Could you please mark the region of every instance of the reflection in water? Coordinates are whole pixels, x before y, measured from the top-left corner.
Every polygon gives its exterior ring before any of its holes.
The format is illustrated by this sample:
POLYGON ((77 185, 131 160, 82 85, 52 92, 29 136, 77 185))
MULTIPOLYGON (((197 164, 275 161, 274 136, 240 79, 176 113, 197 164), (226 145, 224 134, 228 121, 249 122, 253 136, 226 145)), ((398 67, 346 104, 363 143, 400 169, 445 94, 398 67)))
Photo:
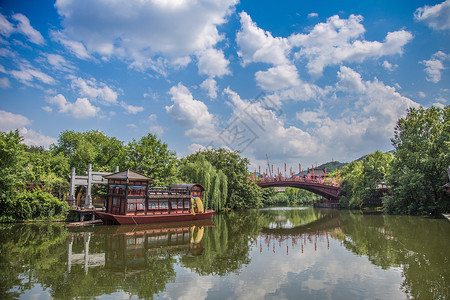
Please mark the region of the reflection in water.
POLYGON ((344 211, 312 209, 282 209, 273 208, 215 215, 212 222, 144 225, 134 226, 105 226, 69 229, 63 224, 28 224, 0 225, 0 299, 23 298, 56 298, 60 299, 113 297, 158 298, 265 298, 306 299, 389 298, 446 299, 449 295, 449 239, 450 221, 424 218, 376 215, 370 216, 344 211))

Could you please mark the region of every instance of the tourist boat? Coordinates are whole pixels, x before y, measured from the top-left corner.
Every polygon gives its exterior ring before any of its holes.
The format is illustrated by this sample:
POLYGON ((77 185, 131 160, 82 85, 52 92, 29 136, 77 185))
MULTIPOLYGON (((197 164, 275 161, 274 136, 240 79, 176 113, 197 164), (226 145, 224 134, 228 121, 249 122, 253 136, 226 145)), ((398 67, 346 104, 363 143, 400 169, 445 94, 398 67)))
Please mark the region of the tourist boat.
POLYGON ((180 222, 210 219, 215 212, 212 210, 204 210, 203 203, 203 194, 205 190, 201 184, 174 184, 168 187, 161 188, 157 187, 150 187, 148 182, 152 179, 137 172, 130 170, 114 173, 105 177, 108 181, 106 212, 95 211, 95 215, 102 220, 104 224, 109 225, 144 224, 166 222, 180 222))

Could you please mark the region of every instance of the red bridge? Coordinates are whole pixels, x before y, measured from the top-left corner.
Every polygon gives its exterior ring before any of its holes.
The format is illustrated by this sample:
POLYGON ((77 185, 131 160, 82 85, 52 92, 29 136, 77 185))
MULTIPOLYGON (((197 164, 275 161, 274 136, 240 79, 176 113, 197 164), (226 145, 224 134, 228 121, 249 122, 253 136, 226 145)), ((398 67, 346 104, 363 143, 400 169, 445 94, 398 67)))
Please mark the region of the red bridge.
POLYGON ((256 184, 262 188, 273 187, 290 187, 302 189, 306 190, 319 195, 325 198, 330 202, 337 202, 342 194, 342 190, 338 184, 326 182, 325 180, 317 180, 294 177, 295 178, 278 179, 278 178, 270 180, 270 179, 256 181, 256 184))

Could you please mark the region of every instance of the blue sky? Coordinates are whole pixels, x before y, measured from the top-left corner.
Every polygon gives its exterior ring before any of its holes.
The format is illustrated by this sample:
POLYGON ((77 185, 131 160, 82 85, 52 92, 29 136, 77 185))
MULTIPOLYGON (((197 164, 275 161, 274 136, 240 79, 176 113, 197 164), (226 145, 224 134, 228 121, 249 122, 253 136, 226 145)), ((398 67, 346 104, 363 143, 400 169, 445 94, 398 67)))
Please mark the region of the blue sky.
POLYGON ((89 1, 85 0, 41 1, 2 0, 0 8, 0 129, 4 131, 19 128, 27 144, 49 146, 63 130, 85 131, 95 129, 126 142, 153 132, 181 157, 204 147, 227 147, 240 151, 251 160, 252 168, 265 165, 266 153, 274 164, 282 166, 285 162, 296 169, 300 162, 304 167, 333 160, 348 162, 376 150, 387 151, 393 149, 390 142, 397 119, 404 116, 407 107, 448 105, 450 90, 450 1, 280 1, 254 1, 218 0, 89 1))

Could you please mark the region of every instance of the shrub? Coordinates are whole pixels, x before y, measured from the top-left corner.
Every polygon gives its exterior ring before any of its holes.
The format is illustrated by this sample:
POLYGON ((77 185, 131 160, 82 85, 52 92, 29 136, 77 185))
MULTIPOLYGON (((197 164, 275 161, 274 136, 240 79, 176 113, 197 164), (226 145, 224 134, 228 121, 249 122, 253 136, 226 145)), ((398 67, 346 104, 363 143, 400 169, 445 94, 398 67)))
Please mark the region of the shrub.
POLYGON ((5 193, 0 199, 1 211, 0 221, 5 222, 10 222, 16 220, 47 219, 51 219, 57 217, 65 218, 67 215, 70 209, 67 203, 59 200, 51 194, 38 189, 33 191, 22 191, 8 197, 5 193))

